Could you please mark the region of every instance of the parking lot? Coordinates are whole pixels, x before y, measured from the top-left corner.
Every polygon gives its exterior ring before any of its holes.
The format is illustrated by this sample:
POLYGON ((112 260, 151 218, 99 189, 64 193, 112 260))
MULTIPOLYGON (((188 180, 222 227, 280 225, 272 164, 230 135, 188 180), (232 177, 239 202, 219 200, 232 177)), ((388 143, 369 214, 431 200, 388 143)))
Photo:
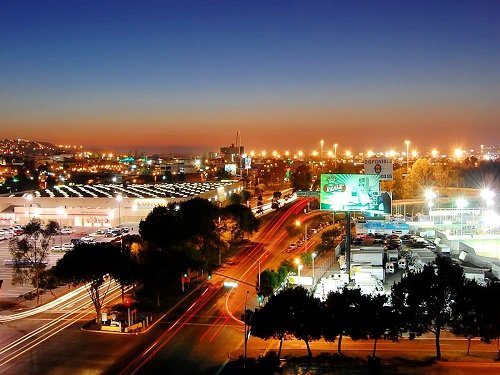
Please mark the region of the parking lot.
MULTIPOLYGON (((13 266, 11 262, 12 258, 9 249, 9 239, 0 241, 0 278, 3 282, 0 291, 0 300, 13 302, 19 297, 34 290, 33 285, 12 285, 13 266)), ((96 242, 108 242, 117 237, 106 237, 104 233, 100 234, 95 233, 98 228, 86 227, 74 227, 72 233, 56 235, 53 238, 53 243, 50 247, 56 247, 49 253, 47 267, 50 268, 54 266, 60 258, 64 255, 66 250, 60 250, 61 245, 71 243, 71 240, 80 239, 83 237, 93 238, 96 242)), ((128 223, 127 226, 132 229, 129 233, 138 234, 138 223, 128 223)), ((5 225, 0 228, 7 228, 5 225)))

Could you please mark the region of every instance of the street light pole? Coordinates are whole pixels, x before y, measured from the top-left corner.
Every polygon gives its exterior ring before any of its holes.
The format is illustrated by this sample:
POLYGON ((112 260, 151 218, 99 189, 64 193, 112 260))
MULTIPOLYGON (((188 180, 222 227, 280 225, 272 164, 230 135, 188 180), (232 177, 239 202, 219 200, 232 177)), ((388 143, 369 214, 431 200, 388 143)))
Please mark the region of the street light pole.
POLYGON ((406 157, 407 161, 406 159, 407 169, 407 177, 409 174, 409 146, 410 142, 409 140, 405 140, 406 148, 406 157))
POLYGON ((247 351, 247 340, 248 342, 247 335, 247 313, 246 315, 247 307, 247 303, 249 291, 247 290, 245 297, 244 314, 244 361, 243 365, 244 369, 246 365, 247 351))
POLYGON ((57 213, 59 218, 59 226, 60 242, 61 250, 62 248, 62 216, 64 212, 64 210, 62 207, 58 207, 56 210, 57 213))
POLYGON ((315 272, 315 258, 317 255, 316 251, 315 253, 314 251, 312 254, 312 276, 313 282, 314 284, 315 272))
POLYGON ((337 148, 338 144, 336 142, 334 145, 334 154, 335 170, 337 167, 337 148))
POLYGON ((323 150, 324 140, 321 140, 320 143, 320 164, 322 167, 323 163, 323 150))
POLYGON ((118 217, 119 221, 119 227, 121 224, 121 202, 123 198, 123 196, 122 194, 118 194, 116 195, 116 199, 118 202, 119 213, 118 217))
POLYGON ((33 195, 31 194, 29 194, 24 198, 27 199, 29 205, 29 209, 28 212, 29 218, 28 222, 32 221, 31 220, 31 203, 33 199, 33 195))

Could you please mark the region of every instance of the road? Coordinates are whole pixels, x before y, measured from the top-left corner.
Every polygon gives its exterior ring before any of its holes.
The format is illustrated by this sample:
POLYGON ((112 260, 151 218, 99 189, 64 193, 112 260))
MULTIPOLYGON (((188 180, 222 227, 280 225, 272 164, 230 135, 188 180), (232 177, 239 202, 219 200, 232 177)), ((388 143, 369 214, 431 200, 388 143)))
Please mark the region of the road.
MULTIPOLYGON (((138 335, 110 334, 80 331, 82 324, 93 317, 93 308, 83 292, 69 301, 46 312, 21 320, 0 323, 0 374, 211 374, 232 373, 226 365, 233 358, 237 358, 243 354, 243 325, 240 318, 246 304, 250 310, 258 306, 254 286, 259 268, 276 268, 282 260, 297 255, 283 251, 289 241, 283 226, 303 211, 306 200, 300 200, 276 213, 267 221, 254 239, 253 245, 242 249, 219 273, 242 281, 236 289, 223 288, 225 277, 218 275, 187 292, 185 297, 159 320, 148 332, 138 335)), ((386 354, 404 356, 408 353, 430 356, 434 355, 434 342, 431 337, 410 342, 404 339, 401 343, 382 342, 378 344, 378 353, 382 356, 386 354)), ((248 355, 254 357, 278 348, 277 340, 264 341, 251 337, 248 343, 248 355)), ((373 342, 353 342, 344 338, 343 350, 348 355, 361 353, 365 358, 372 350, 373 342)), ((464 339, 444 338, 442 349, 445 356, 462 354, 466 347, 464 339)), ((302 342, 292 340, 284 343, 283 355, 306 355, 305 347, 302 342)), ((473 342, 472 352, 492 357, 496 351, 496 346, 473 342)), ((310 345, 316 355, 322 352, 334 353, 337 345, 320 341, 310 345)), ((450 373, 458 368, 464 373, 461 367, 450 362, 444 371, 450 373)), ((485 366, 480 363, 468 367, 472 371, 485 366)), ((119 291, 116 286, 111 293, 113 297, 119 297, 119 291)), ((314 241, 308 241, 312 247, 314 241)), ((304 250, 297 249, 296 254, 304 250)))
MULTIPOLYGON (((210 282, 206 282, 191 292, 147 333, 136 336, 82 332, 79 327, 94 316, 93 308, 84 292, 68 301, 45 312, 20 320, 0 321, 0 373, 33 374, 67 374, 71 368, 71 373, 115 373, 120 366, 126 368, 134 357, 144 359, 133 363, 131 367, 141 370, 145 366, 155 366, 165 358, 171 358, 174 367, 182 369, 189 364, 194 364, 200 371, 223 363, 228 357, 228 353, 239 348, 242 337, 242 324, 238 319, 244 307, 246 291, 240 288, 235 291, 223 287, 224 277, 217 276, 210 282), (154 355, 151 360, 143 351, 154 355), (212 349, 220 345, 220 351, 212 349), (200 360, 195 356, 200 352, 200 360)), ((256 244, 243 250, 232 259, 233 264, 220 271, 230 276, 255 284, 259 259, 264 267, 275 259, 265 249, 265 242, 280 244, 286 237, 282 226, 286 218, 301 211, 304 203, 299 202, 284 209, 267 224, 256 238, 256 244)), ((255 308, 257 304, 254 287, 247 287, 251 295, 248 300, 248 308, 255 308)), ((112 290, 111 297, 119 297, 119 289, 112 290)))

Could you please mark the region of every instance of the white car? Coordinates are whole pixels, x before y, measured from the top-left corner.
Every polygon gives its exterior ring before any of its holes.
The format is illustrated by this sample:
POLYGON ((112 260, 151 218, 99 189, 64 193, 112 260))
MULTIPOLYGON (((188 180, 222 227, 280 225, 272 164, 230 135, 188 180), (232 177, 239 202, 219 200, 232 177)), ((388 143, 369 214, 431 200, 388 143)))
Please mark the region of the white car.
POLYGON ((51 247, 51 251, 58 252, 64 251, 62 246, 56 245, 51 247))
POLYGON ((61 234, 72 234, 74 232, 73 229, 69 228, 64 228, 61 230, 61 234))
POLYGON ((89 236, 85 236, 81 238, 81 241, 85 243, 94 243, 96 242, 95 238, 89 236))
POLYGON ((62 245, 62 249, 66 251, 68 250, 72 250, 74 248, 74 244, 69 242, 67 243, 65 243, 62 245))
POLYGON ((10 239, 14 237, 14 235, 10 230, 6 229, 2 230, 0 230, 0 237, 4 237, 4 239, 10 239))

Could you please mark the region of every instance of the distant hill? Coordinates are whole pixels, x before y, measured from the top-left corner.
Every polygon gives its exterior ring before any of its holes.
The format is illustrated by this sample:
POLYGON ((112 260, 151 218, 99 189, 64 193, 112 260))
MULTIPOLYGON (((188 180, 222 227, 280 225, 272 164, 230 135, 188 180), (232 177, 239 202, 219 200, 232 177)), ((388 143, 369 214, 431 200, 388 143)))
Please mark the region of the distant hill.
POLYGON ((60 152, 62 150, 60 148, 52 144, 47 142, 43 142, 20 139, 2 139, 0 142, 0 155, 8 156, 9 155, 24 156, 45 155, 49 155, 60 152))

